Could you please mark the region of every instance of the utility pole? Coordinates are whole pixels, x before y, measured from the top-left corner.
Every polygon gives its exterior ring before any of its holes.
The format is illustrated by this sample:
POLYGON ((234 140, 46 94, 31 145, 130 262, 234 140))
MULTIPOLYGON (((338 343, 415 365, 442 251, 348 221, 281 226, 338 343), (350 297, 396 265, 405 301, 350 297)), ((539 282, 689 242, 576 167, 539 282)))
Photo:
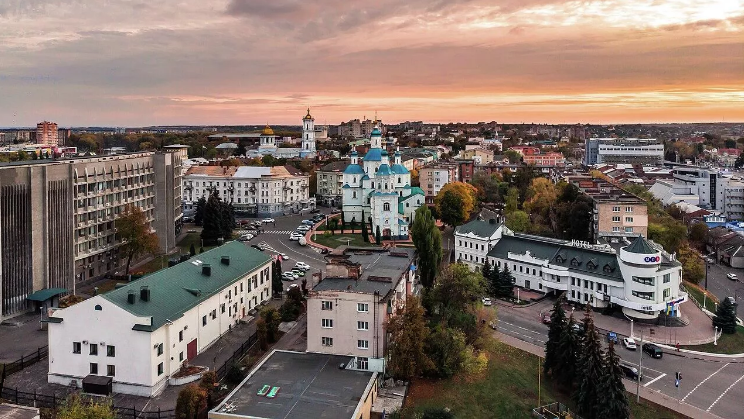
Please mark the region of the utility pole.
POLYGON ((637 379, 637 383, 636 402, 639 403, 640 401, 639 393, 640 389, 640 382, 642 375, 642 367, 643 351, 642 346, 643 348, 643 329, 641 332, 640 344, 640 348, 639 353, 640 353, 639 362, 639 371, 637 379))
POLYGON ((542 357, 538 356, 538 406, 536 407, 540 407, 541 405, 541 358, 542 357))

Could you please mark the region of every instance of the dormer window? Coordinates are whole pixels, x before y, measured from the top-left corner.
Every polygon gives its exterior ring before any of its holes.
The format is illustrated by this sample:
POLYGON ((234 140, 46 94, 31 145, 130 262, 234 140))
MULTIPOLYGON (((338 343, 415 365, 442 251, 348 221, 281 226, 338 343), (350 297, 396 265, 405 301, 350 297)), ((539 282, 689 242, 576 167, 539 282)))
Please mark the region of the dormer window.
POLYGON ((597 268, 597 266, 593 261, 589 261, 588 263, 587 261, 587 268, 592 270, 597 268))
POLYGON ((564 263, 565 262, 565 258, 561 255, 557 255, 555 258, 556 262, 560 263, 564 263))
POLYGON ((575 257, 571 259, 570 265, 574 267, 577 267, 581 265, 581 261, 577 258, 575 257))
POLYGON ((603 269, 605 273, 611 273, 615 270, 608 264, 606 264, 603 269))

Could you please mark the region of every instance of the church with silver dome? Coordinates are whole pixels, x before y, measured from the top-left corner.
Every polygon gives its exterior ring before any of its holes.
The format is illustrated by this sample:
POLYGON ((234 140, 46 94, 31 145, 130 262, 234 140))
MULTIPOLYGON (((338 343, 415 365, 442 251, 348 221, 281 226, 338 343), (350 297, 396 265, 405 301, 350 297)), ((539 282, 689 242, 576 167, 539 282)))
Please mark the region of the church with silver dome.
POLYGON ((343 173, 342 200, 343 215, 347 224, 354 222, 358 225, 363 219, 371 225, 370 234, 374 236, 378 228, 383 239, 408 239, 409 227, 413 221, 416 209, 424 204, 424 192, 420 187, 411 187, 411 174, 401 163, 401 154, 397 150, 391 159, 388 152, 382 148, 382 133, 377 125, 371 133, 369 150, 360 163, 360 158, 354 149, 351 154, 351 163, 343 173))

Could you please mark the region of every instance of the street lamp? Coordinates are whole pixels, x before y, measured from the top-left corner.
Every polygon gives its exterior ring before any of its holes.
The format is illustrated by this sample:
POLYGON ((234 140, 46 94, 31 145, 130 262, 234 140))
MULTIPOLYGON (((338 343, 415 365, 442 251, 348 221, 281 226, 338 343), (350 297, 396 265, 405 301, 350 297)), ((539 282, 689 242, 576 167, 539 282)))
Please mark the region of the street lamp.
POLYGON ((720 329, 716 326, 714 326, 714 345, 717 346, 717 339, 718 329, 720 329))

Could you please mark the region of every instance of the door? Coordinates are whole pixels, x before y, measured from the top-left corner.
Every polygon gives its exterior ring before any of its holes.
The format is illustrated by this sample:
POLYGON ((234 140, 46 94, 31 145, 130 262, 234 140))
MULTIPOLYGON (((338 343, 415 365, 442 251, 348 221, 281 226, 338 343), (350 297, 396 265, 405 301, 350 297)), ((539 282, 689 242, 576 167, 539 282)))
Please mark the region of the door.
POLYGON ((244 318, 246 315, 246 311, 245 307, 242 307, 242 317, 240 318, 244 318))
POLYGON ((531 290, 530 286, 530 282, 529 280, 525 280, 525 287, 527 290, 531 290))
POLYGON ((187 344, 187 360, 191 360, 195 358, 197 354, 197 339, 193 340, 187 344))

